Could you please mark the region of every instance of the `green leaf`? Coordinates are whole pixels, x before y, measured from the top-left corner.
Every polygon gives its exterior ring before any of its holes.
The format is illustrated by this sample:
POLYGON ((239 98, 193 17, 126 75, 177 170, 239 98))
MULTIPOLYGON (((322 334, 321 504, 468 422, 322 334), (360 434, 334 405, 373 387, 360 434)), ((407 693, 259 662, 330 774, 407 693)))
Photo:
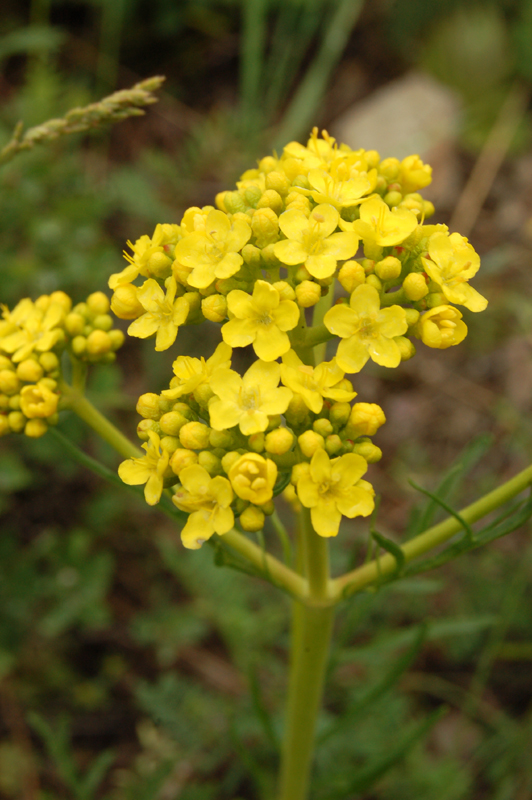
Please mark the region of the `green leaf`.
POLYGON ((397 682, 402 675, 410 666, 421 650, 425 641, 428 628, 427 624, 421 624, 414 633, 414 639, 408 648, 394 663, 381 680, 366 690, 362 694, 344 713, 340 719, 336 722, 320 737, 319 742, 321 743, 340 732, 353 723, 358 716, 369 709, 372 705, 383 697, 397 682))
POLYGON ((412 750, 415 745, 426 736, 431 729, 447 712, 446 707, 442 706, 420 723, 414 726, 401 738, 396 746, 391 748, 383 755, 359 771, 353 779, 345 782, 341 788, 341 794, 330 794, 329 798, 346 798, 352 795, 364 792, 369 789, 412 750))
POLYGON ((471 543, 474 541, 474 534, 471 527, 464 518, 441 498, 416 484, 411 478, 409 482, 415 489, 431 498, 434 502, 442 507, 447 513, 456 518, 464 529, 467 541, 471 543))
MULTIPOLYGON (((395 558, 396 564, 396 568, 390 577, 390 579, 399 577, 403 571, 405 563, 405 556, 401 547, 396 543, 376 531, 372 530, 371 535, 380 547, 389 553, 395 558)), ((378 555, 377 557, 377 564, 378 562, 378 555)))

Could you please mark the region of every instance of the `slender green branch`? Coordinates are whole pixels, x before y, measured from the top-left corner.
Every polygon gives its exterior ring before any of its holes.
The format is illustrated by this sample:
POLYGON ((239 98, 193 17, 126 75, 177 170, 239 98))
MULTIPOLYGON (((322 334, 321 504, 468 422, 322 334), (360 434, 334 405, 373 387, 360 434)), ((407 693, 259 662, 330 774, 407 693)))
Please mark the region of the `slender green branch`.
MULTIPOLYGON (((450 517, 407 542, 401 548, 407 563, 449 540, 463 529, 463 521, 471 524, 482 518, 519 494, 532 484, 532 466, 529 466, 513 478, 459 512, 459 517, 450 517)), ((389 552, 377 559, 372 561, 331 581, 331 594, 336 601, 359 591, 393 573, 397 565, 396 559, 389 552)))
POLYGON ((273 513, 269 518, 272 525, 277 535, 283 550, 284 561, 287 565, 292 564, 293 559, 291 542, 287 531, 276 510, 273 513))
MULTIPOLYGON (((314 308, 312 322, 313 326, 310 330, 316 327, 322 326, 325 315, 332 305, 334 301, 334 284, 329 287, 329 291, 318 302, 314 308)), ((319 364, 325 361, 326 351, 327 339, 315 345, 314 351, 316 363, 319 364)))
POLYGON ((305 601, 309 597, 308 582, 301 576, 274 557, 258 546, 245 536, 234 529, 223 535, 223 542, 231 547, 256 567, 261 573, 275 584, 289 592, 293 596, 305 601))
MULTIPOLYGON (((307 328, 304 343, 305 348, 314 348, 324 344, 334 338, 334 334, 330 333, 323 323, 307 328)), ((316 359, 318 364, 320 359, 316 359)))
POLYGON ((381 303, 381 307, 385 307, 390 306, 396 304, 402 304, 411 302, 407 297, 403 289, 402 288, 398 290, 391 292, 386 292, 382 294, 380 299, 381 303))
POLYGON ((95 408, 91 402, 78 391, 63 381, 60 386, 64 408, 69 408, 91 427, 121 455, 127 458, 140 457, 145 454, 131 442, 100 412, 95 408))

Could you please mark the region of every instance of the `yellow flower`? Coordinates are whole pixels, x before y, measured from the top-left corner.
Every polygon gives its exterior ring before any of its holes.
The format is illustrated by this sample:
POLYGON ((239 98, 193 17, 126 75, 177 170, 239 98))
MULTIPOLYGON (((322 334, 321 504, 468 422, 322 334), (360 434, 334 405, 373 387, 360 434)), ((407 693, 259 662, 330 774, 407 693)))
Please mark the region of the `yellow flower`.
POLYGON ((396 245, 405 240, 418 226, 417 216, 407 209, 399 208, 389 209, 386 203, 379 197, 373 197, 362 203, 360 207, 360 218, 352 223, 353 228, 366 244, 384 247, 396 245))
POLYGON ((331 166, 330 171, 314 169, 309 171, 308 180, 312 189, 304 191, 310 194, 316 203, 326 203, 332 205, 339 211, 343 208, 354 206, 361 202, 361 198, 373 191, 376 183, 377 174, 376 170, 372 170, 370 174, 349 169, 349 164, 343 160, 337 159, 331 166))
POLYGON ((442 305, 431 309, 422 315, 414 330, 415 334, 428 346, 433 348, 444 349, 457 344, 464 340, 467 334, 467 325, 463 322, 461 311, 449 305, 442 305))
POLYGON ((129 335, 141 338, 146 338, 156 334, 156 351, 162 351, 168 349, 175 341, 178 331, 178 327, 186 321, 189 311, 188 301, 184 297, 174 298, 178 287, 173 277, 167 280, 167 287, 166 295, 158 282, 149 278, 137 292, 137 298, 146 312, 132 323, 127 330, 129 335))
POLYGON ((363 457, 352 452, 331 460, 325 450, 320 448, 314 454, 307 470, 303 470, 297 482, 297 495, 303 506, 311 509, 311 519, 315 532, 324 537, 337 536, 342 515, 352 518, 371 514, 374 508, 373 489, 366 481, 360 481, 367 469, 367 463, 363 457))
POLYGON ((217 279, 229 278, 239 270, 243 263, 243 259, 239 252, 251 237, 251 227, 244 220, 238 219, 231 222, 224 212, 217 210, 211 210, 207 216, 204 230, 198 230, 185 236, 177 245, 175 249, 175 257, 179 263, 193 270, 188 277, 189 285, 196 288, 206 288, 217 279))
POLYGON ((403 194, 417 192, 430 184, 432 180, 432 168, 428 165, 424 164, 418 155, 410 155, 403 159, 401 163, 398 179, 402 186, 403 194))
POLYGON ((335 272, 338 260, 350 259, 357 251, 359 238, 355 232, 333 233, 338 225, 339 217, 338 211, 330 204, 324 203, 315 207, 308 218, 302 211, 295 209, 287 210, 279 217, 279 225, 283 233, 287 238, 274 245, 274 254, 284 264, 290 265, 303 264, 311 275, 318 279, 329 277, 335 272))
POLYGON ((462 305, 474 312, 479 312, 485 309, 488 301, 466 282, 475 275, 480 266, 480 258, 466 238, 457 233, 449 235, 437 232, 430 237, 428 244, 429 258, 422 258, 422 262, 429 277, 440 286, 443 293, 450 302, 462 305))
MULTIPOLYGON (((298 142, 291 142, 284 147, 281 165, 284 169, 286 161, 295 160, 300 162, 299 170, 295 175, 307 175, 310 169, 319 169, 325 167, 330 162, 336 159, 340 154, 334 137, 330 136, 327 131, 322 131, 322 137, 320 140, 318 128, 314 127, 312 131, 306 147, 298 142)), ((350 150, 343 150, 347 155, 350 150)))
POLYGON ((215 430, 226 430, 238 424, 242 433, 246 436, 266 430, 269 423, 269 416, 285 413, 292 396, 290 389, 278 386, 280 377, 280 365, 276 362, 265 362, 259 360, 252 365, 242 378, 232 370, 220 368, 214 372, 210 380, 210 387, 216 396, 209 403, 210 425, 215 430))
POLYGON ((221 476, 211 477, 207 471, 197 463, 180 470, 179 478, 181 485, 176 491, 172 498, 175 505, 181 510, 190 513, 187 522, 181 533, 181 538, 184 546, 189 549, 197 549, 215 533, 220 535, 228 532, 234 525, 234 515, 230 506, 234 496, 229 480, 221 476))
MULTIPOLYGON (((23 301, 11 312, 3 312, 8 326, 14 324, 16 329, 0 339, 0 349, 12 355, 12 362, 17 363, 26 359, 34 350, 41 353, 48 351, 64 340, 65 336, 62 326, 66 315, 64 304, 54 302, 41 304, 47 307, 45 311, 36 303, 23 301)), ((40 300, 49 298, 43 296, 40 300)))
POLYGON ((202 356, 200 359, 187 356, 180 356, 173 362, 173 370, 175 375, 170 384, 170 389, 162 391, 162 395, 167 398, 173 400, 179 397, 193 393, 201 384, 208 383, 214 370, 222 367, 229 369, 231 362, 232 349, 222 341, 217 347, 212 356, 206 361, 202 356))
POLYGON ((281 300, 279 291, 266 281, 256 280, 252 296, 241 290, 233 290, 227 295, 228 309, 233 318, 222 327, 222 335, 225 342, 232 347, 242 347, 252 344, 258 357, 264 361, 273 361, 290 349, 290 341, 286 332, 296 327, 299 321, 300 313, 295 301, 281 300))
POLYGON ((231 467, 229 471, 229 478, 236 494, 242 499, 247 500, 256 505, 262 505, 272 499, 274 486, 277 479, 277 466, 273 461, 255 453, 248 453, 241 456, 231 467))
POLYGON ((181 231, 183 235, 191 233, 200 230, 205 230, 206 222, 208 215, 215 208, 212 206, 206 206, 202 208, 196 207, 192 207, 186 210, 180 224, 181 231))
POLYGON ((146 484, 144 491, 145 500, 150 506, 158 503, 161 497, 164 485, 163 479, 168 469, 170 454, 161 446, 159 435, 152 431, 148 431, 149 442, 143 444, 142 448, 146 450, 146 455, 142 457, 129 459, 119 464, 118 473, 122 481, 129 485, 146 484))
POLYGON ((376 289, 367 283, 356 288, 350 299, 350 305, 337 305, 328 311, 324 319, 325 325, 330 332, 343 338, 338 347, 336 359, 341 369, 348 373, 357 372, 361 370, 369 358, 380 365, 388 367, 397 367, 401 360, 400 350, 393 338, 405 333, 408 327, 405 310, 396 305, 381 310, 379 295, 376 289))
POLYGON ((316 368, 303 364, 294 351, 290 350, 283 358, 283 363, 281 367, 281 377, 283 384, 296 394, 301 395, 307 407, 316 414, 320 413, 323 407, 324 397, 339 402, 349 402, 356 396, 356 392, 348 391, 344 388, 336 386, 344 379, 344 372, 338 365, 334 357, 332 361, 320 363, 316 368))
POLYGON ((107 285, 114 291, 120 284, 133 282, 139 275, 146 277, 167 277, 170 273, 172 261, 171 257, 173 249, 181 234, 179 226, 174 224, 157 224, 153 236, 142 235, 133 245, 130 241, 126 242, 133 252, 132 256, 124 251, 124 258, 129 262, 122 272, 111 275, 107 285))
POLYGON ((38 383, 34 385, 27 385, 23 387, 20 393, 20 406, 21 410, 28 419, 41 418, 46 418, 52 416, 57 410, 59 395, 53 392, 44 384, 38 383))

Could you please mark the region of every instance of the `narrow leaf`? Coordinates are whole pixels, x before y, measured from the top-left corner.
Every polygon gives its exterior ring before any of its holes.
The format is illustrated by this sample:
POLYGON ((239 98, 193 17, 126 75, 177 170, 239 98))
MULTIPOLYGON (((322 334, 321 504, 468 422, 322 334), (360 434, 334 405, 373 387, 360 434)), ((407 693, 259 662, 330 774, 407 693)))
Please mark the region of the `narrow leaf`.
POLYGON ((464 520, 462 516, 449 505, 441 498, 416 484, 413 480, 409 480, 409 483, 418 491, 426 495, 443 508, 449 514, 457 519, 464 529, 468 542, 474 542, 474 535, 471 526, 464 520))
POLYGON ((405 563, 405 556, 401 547, 390 539, 381 534, 376 531, 372 531, 371 534, 373 538, 381 548, 385 550, 395 558, 396 562, 396 568, 394 572, 390 577, 395 578, 399 576, 403 571, 405 563))

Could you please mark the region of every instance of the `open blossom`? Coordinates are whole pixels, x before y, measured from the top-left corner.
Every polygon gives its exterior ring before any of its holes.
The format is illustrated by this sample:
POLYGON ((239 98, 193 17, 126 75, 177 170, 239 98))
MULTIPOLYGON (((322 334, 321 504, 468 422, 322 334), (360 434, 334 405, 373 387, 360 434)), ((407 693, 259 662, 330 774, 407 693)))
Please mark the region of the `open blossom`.
POLYGON ((234 515, 230 506, 234 496, 230 481, 226 478, 219 476, 212 478, 204 468, 197 463, 180 470, 179 477, 181 485, 176 490, 172 498, 174 504, 181 510, 189 513, 188 520, 181 533, 181 538, 184 546, 189 549, 197 549, 215 533, 220 535, 228 532, 234 525, 234 515))
POLYGON ((328 362, 323 362, 314 368, 303 363, 294 351, 290 350, 283 358, 283 362, 281 366, 281 377, 283 384, 289 388, 294 394, 299 394, 308 408, 316 414, 320 413, 323 407, 324 398, 330 399, 336 402, 349 402, 356 396, 356 392, 346 390, 344 385, 338 386, 343 381, 345 373, 338 365, 335 358, 328 362))
POLYGON ((390 210, 386 203, 379 197, 373 197, 363 202, 360 206, 360 218, 352 223, 353 230, 362 238, 365 244, 376 245, 382 247, 396 245, 404 241, 417 227, 418 223, 416 215, 407 209, 403 208, 395 208, 390 210))
POLYGON ((243 220, 238 219, 231 221, 226 214, 219 210, 212 209, 207 216, 204 229, 197 230, 185 236, 177 245, 175 249, 175 258, 179 263, 192 270, 187 280, 189 285, 196 288, 206 288, 217 279, 223 279, 231 277, 239 270, 243 263, 243 259, 239 252, 248 241, 251 236, 251 226, 243 220))
POLYGON ((279 217, 279 225, 283 233, 287 238, 274 245, 274 253, 283 264, 292 265, 303 264, 311 275, 319 280, 334 275, 338 261, 351 258, 357 251, 359 238, 355 232, 344 232, 334 233, 339 222, 339 212, 329 203, 323 203, 315 207, 308 218, 301 210, 293 209, 286 211, 279 217))
POLYGON ((183 297, 175 298, 177 287, 174 277, 168 279, 166 295, 157 281, 153 279, 148 279, 141 288, 137 290, 137 298, 146 312, 131 323, 128 329, 129 335, 142 338, 146 338, 156 334, 156 351, 162 351, 168 349, 175 341, 179 326, 186 321, 190 308, 187 300, 183 297))
POLYGON ((172 261, 171 257, 173 249, 181 234, 179 226, 174 224, 157 224, 153 236, 142 235, 133 245, 130 241, 126 242, 134 254, 132 255, 124 251, 124 257, 128 262, 128 266, 124 268, 122 272, 111 275, 108 284, 112 290, 125 283, 131 283, 140 275, 147 277, 167 277, 170 273, 172 261))
POLYGON ((148 431, 149 441, 141 446, 146 450, 146 455, 139 458, 132 458, 120 463, 118 473, 122 481, 129 485, 145 484, 144 494, 146 502, 150 505, 154 505, 158 503, 161 497, 164 486, 164 477, 168 469, 170 455, 165 449, 161 447, 159 435, 153 431, 148 431))
POLYGON ((65 338, 63 326, 67 310, 63 303, 51 302, 47 304, 45 309, 30 300, 25 300, 20 302, 12 312, 4 311, 5 322, 3 324, 4 335, 0 340, 0 350, 10 354, 13 362, 17 363, 26 359, 35 351, 41 353, 49 351, 65 338))
POLYGON ((370 173, 350 169, 349 164, 343 159, 337 159, 331 166, 329 171, 314 169, 309 171, 308 178, 311 189, 306 191, 316 203, 326 203, 331 205, 339 211, 347 207, 351 207, 360 203, 362 198, 372 192, 375 187, 377 175, 376 170, 371 170, 370 173))
POLYGON ((428 244, 428 251, 430 258, 421 258, 428 276, 441 287, 441 291, 450 302, 462 305, 474 312, 479 312, 485 309, 488 301, 466 282, 476 274, 480 266, 480 258, 466 238, 457 233, 448 234, 437 232, 430 237, 428 244))
POLYGON ((308 468, 301 470, 297 482, 297 495, 303 506, 311 509, 311 519, 314 530, 323 537, 337 536, 342 515, 352 518, 371 514, 374 508, 373 490, 370 484, 361 479, 367 469, 367 461, 361 456, 352 452, 331 460, 324 449, 318 448, 314 454, 308 468))
POLYGON ((348 373, 359 372, 370 358, 381 366, 397 367, 401 360, 400 350, 393 337, 404 335, 408 327, 405 310, 397 304, 381 310, 379 294, 373 286, 362 284, 352 293, 349 305, 337 305, 328 311, 324 318, 324 324, 330 332, 343 338, 338 347, 336 359, 340 367, 348 373))
POLYGON ((415 332, 427 346, 439 349, 444 349, 457 344, 464 340, 467 334, 467 325, 463 322, 461 312, 453 306, 447 305, 442 305, 431 309, 423 314, 416 325, 415 332))
POLYGON ((179 356, 173 364, 174 377, 170 384, 170 389, 162 391, 162 396, 172 400, 193 393, 201 384, 208 383, 214 371, 219 368, 230 368, 232 349, 222 341, 217 347, 212 356, 206 361, 204 357, 196 358, 185 356, 179 356))
POLYGON ((211 427, 216 430, 226 430, 238 424, 242 433, 246 436, 266 430, 269 423, 269 416, 285 413, 292 396, 290 389, 278 386, 280 378, 280 365, 276 362, 264 362, 259 360, 254 363, 242 377, 232 370, 220 368, 214 372, 210 380, 210 386, 215 395, 209 402, 209 413, 211 427))
POLYGON ((279 291, 267 281, 256 280, 252 296, 242 290, 232 290, 227 297, 228 309, 233 318, 222 327, 222 335, 225 342, 232 347, 242 347, 252 344, 257 356, 264 361, 273 361, 290 349, 290 341, 286 332, 295 328, 299 322, 300 314, 298 306, 292 300, 282 300, 279 291))

